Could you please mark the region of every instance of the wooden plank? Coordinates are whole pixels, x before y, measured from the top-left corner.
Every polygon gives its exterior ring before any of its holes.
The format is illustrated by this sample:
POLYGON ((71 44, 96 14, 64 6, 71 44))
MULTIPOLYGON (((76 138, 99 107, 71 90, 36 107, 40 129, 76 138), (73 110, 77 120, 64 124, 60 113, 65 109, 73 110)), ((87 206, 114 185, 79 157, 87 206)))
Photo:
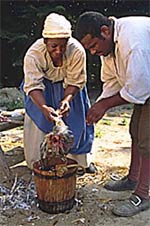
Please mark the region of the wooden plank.
POLYGON ((24 122, 23 124, 23 121, 13 121, 9 122, 0 122, 0 132, 3 131, 15 128, 21 126, 23 126, 24 122))
POLYGON ((13 113, 7 112, 1 112, 1 116, 0 127, 0 131, 4 131, 10 129, 15 128, 19 126, 22 126, 24 121, 24 115, 20 115, 13 117, 9 116, 13 113))

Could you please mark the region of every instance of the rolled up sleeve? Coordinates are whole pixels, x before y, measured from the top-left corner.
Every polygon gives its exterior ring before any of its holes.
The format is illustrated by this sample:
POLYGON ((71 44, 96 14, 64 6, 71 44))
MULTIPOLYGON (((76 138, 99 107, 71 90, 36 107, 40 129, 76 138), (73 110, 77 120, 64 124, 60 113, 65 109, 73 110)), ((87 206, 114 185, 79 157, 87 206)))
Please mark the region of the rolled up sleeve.
POLYGON ((131 52, 126 60, 127 69, 126 72, 125 83, 120 92, 121 97, 129 102, 137 104, 144 104, 146 100, 150 97, 150 52, 145 50, 135 50, 131 52))
POLYGON ((45 86, 44 88, 43 79, 44 74, 42 70, 42 69, 38 60, 38 57, 35 58, 34 56, 30 55, 27 54, 24 59, 24 76, 25 74, 24 81, 24 90, 27 96, 29 93, 29 92, 35 89, 37 89, 44 90, 45 86))
POLYGON ((105 98, 110 97, 116 94, 121 90, 121 86, 117 79, 113 70, 113 65, 112 58, 107 58, 107 60, 106 62, 104 58, 102 58, 102 62, 101 75, 101 79, 103 83, 103 90, 101 94, 97 99, 97 101, 98 101, 105 98))

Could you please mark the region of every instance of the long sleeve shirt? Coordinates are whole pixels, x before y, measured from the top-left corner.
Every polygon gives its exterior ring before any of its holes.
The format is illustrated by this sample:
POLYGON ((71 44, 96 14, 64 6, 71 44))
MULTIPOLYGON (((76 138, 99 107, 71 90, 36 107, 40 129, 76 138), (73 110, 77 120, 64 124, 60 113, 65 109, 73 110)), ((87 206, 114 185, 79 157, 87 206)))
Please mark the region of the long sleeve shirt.
POLYGON ((44 43, 44 39, 42 38, 37 40, 28 50, 24 58, 24 73, 25 77, 24 90, 27 96, 31 90, 38 89, 43 90, 45 89, 44 85, 42 81, 44 77, 54 82, 62 81, 65 89, 68 85, 72 85, 82 89, 85 84, 87 79, 86 70, 86 56, 85 51, 81 44, 75 39, 71 37, 68 41, 66 51, 63 57, 63 65, 60 67, 55 67, 48 52, 44 43))
POLYGON ((113 18, 114 22, 114 36, 115 50, 114 54, 110 54, 106 57, 102 57, 101 79, 104 83, 103 87, 103 91, 98 100, 112 96, 119 92, 122 98, 129 102, 137 104, 144 104, 146 100, 150 97, 150 17, 134 17, 126 17, 118 19, 113 18))

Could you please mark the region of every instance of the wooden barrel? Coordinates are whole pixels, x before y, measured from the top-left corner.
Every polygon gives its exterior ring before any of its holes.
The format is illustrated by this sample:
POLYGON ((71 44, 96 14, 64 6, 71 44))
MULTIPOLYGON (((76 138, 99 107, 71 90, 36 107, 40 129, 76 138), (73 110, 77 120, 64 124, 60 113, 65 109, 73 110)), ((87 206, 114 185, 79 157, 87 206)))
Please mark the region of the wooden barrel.
POLYGON ((66 171, 66 172, 61 175, 59 170, 54 172, 41 169, 42 164, 41 160, 34 163, 33 168, 34 174, 34 178, 37 195, 39 206, 40 209, 46 212, 51 213, 59 213, 64 212, 73 208, 74 201, 75 195, 76 184, 76 180, 77 162, 74 160, 67 158, 67 161, 64 163, 61 159, 55 158, 51 158, 50 160, 49 158, 47 163, 50 167, 53 166, 57 169, 62 169, 68 167, 66 171))

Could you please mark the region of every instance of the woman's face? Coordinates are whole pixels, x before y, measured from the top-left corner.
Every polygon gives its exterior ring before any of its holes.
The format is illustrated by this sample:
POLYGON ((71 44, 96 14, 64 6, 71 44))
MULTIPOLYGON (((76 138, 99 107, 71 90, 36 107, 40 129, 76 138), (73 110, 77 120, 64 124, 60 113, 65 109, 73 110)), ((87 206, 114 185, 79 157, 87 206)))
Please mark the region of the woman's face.
POLYGON ((68 42, 68 38, 47 38, 49 39, 45 39, 44 42, 46 45, 48 51, 50 55, 53 60, 61 59, 66 50, 67 42, 68 42))

